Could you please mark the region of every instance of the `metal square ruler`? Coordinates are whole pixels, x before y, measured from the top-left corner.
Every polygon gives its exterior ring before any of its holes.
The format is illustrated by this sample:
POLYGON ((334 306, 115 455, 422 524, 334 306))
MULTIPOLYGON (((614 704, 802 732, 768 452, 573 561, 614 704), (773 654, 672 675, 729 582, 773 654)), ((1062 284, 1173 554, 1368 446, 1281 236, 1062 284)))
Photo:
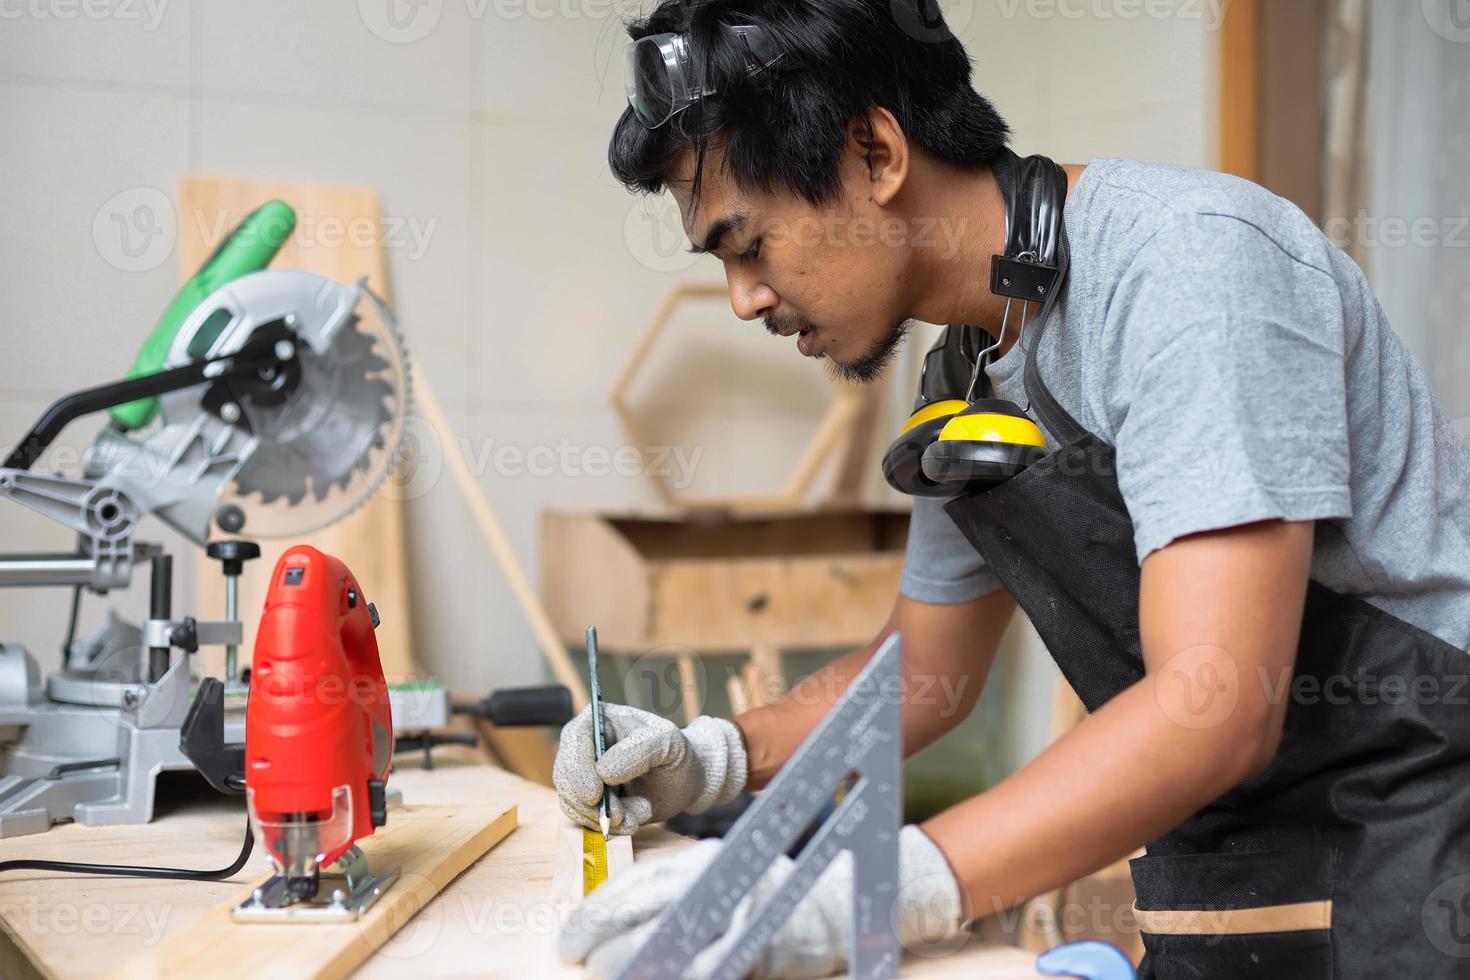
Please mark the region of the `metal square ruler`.
POLYGON ((850 976, 874 980, 898 976, 900 953, 895 911, 898 876, 898 836, 902 823, 901 738, 902 667, 900 637, 895 633, 886 640, 799 749, 727 833, 718 855, 676 903, 663 912, 648 939, 618 976, 618 980, 662 980, 683 975, 697 955, 727 931, 738 906, 772 864, 819 821, 782 886, 750 914, 729 953, 706 976, 712 980, 739 980, 747 975, 793 909, 842 850, 853 851, 853 929, 848 961, 850 976))

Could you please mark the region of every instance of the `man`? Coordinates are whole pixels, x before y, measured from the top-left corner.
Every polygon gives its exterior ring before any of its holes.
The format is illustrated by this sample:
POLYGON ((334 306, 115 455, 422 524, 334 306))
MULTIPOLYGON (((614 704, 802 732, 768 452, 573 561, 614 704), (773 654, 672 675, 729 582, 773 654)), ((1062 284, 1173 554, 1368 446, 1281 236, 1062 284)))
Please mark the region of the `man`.
MULTIPOLYGON (((905 702, 904 751, 913 753, 951 729, 972 706, 1018 600, 1092 714, 1012 777, 901 835, 899 926, 906 943, 950 937, 966 923, 1072 881, 1146 845, 1133 869, 1147 977, 1445 977, 1463 975, 1470 939, 1458 917, 1470 904, 1470 724, 1463 655, 1470 646, 1470 452, 1436 405, 1422 373, 1392 334, 1360 271, 1293 207, 1250 183, 1216 174, 1109 159, 1065 167, 1065 270, 1054 302, 1008 305, 989 273, 1007 243, 1007 126, 972 87, 965 50, 900 0, 669 0, 631 29, 630 104, 611 137, 610 166, 631 190, 674 193, 692 244, 724 264, 734 311, 859 381, 880 376, 913 318, 988 337, 996 348, 979 360, 994 395, 1026 408, 1046 435, 1045 457, 989 490, 916 498, 901 589, 881 635, 811 677, 785 700, 726 721, 703 716, 684 729, 628 706, 608 706, 613 745, 597 763, 585 714, 565 728, 555 774, 565 812, 590 827, 607 784, 615 833, 721 803, 768 782, 886 635, 901 632, 907 678, 944 678, 970 697, 953 713, 905 702)), ((710 844, 646 864, 595 892, 566 928, 561 952, 603 973, 628 960, 653 919, 709 861, 710 844)), ((845 966, 851 867, 838 862, 795 910, 760 963, 764 976, 824 976, 845 966)))

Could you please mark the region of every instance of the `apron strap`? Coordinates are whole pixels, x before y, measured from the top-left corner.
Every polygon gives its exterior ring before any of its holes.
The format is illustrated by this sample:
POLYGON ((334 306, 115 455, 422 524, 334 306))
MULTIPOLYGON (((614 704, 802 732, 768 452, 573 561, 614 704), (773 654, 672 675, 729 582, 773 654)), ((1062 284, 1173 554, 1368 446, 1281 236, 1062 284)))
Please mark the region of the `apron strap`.
MULTIPOLYGON (((1068 181, 1065 170, 1047 157, 1036 155, 1022 159, 1005 147, 991 164, 1005 202, 1006 221, 1005 254, 1009 260, 1028 253, 1032 260, 1055 266, 1056 274, 1034 321, 1032 337, 1020 336, 1026 356, 1024 382, 1028 400, 1047 430, 1063 445, 1069 445, 1088 434, 1060 405, 1043 383, 1034 360, 1046 321, 1066 281, 1070 252, 1064 217, 1068 181)), ((1025 299, 1023 293, 1005 293, 997 284, 996 270, 993 264, 991 290, 1025 299)))
POLYGON ((1067 277, 1070 259, 1069 241, 1064 224, 1060 233, 1057 262, 1058 266, 1057 286, 1044 303, 1035 320, 1029 347, 1025 348, 1024 384, 1030 408, 1038 415, 1044 427, 1051 432, 1061 445, 1071 445, 1089 434, 1057 401, 1043 380, 1037 363, 1036 354, 1040 346, 1044 330, 1057 298, 1062 293, 1067 277))

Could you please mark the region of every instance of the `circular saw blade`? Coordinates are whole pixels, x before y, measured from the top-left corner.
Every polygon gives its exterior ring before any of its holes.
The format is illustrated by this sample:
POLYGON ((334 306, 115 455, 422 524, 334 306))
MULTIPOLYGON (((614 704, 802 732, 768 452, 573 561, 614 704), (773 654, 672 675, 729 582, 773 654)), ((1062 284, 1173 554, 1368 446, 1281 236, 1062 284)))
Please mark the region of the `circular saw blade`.
POLYGON ((304 272, 271 270, 246 276, 216 293, 235 317, 228 331, 227 349, 239 349, 257 326, 284 321, 296 336, 300 375, 294 389, 280 404, 261 404, 245 398, 240 406, 242 422, 257 442, 219 503, 239 508, 245 519, 238 532, 251 537, 298 536, 336 522, 371 499, 399 460, 410 401, 408 356, 390 310, 363 282, 345 284, 304 272))

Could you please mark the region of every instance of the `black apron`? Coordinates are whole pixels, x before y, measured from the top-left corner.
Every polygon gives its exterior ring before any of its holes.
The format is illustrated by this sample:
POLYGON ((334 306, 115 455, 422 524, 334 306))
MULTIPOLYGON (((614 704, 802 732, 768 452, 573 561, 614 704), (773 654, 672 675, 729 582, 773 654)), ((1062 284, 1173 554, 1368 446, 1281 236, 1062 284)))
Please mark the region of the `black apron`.
MULTIPOLYGON (((1465 652, 1351 595, 1338 594, 1314 582, 1309 586, 1294 679, 1286 691, 1280 678, 1256 678, 1289 702, 1279 752, 1270 766, 1153 843, 1131 865, 1146 953, 1140 976, 1161 980, 1213 978, 1358 978, 1393 980, 1470 977, 1470 663, 1465 652)), ((1061 447, 994 490, 949 501, 945 509, 1027 614, 1068 681, 1090 712, 1144 677, 1138 611, 1140 575, 1130 517, 1117 484, 1114 448, 1082 428, 1055 400, 1040 378, 1035 358, 1047 317, 1044 309, 1027 355, 1024 378, 1033 413, 1061 447)), ((1320 522, 1317 534, 1333 533, 1332 522, 1320 522)))

